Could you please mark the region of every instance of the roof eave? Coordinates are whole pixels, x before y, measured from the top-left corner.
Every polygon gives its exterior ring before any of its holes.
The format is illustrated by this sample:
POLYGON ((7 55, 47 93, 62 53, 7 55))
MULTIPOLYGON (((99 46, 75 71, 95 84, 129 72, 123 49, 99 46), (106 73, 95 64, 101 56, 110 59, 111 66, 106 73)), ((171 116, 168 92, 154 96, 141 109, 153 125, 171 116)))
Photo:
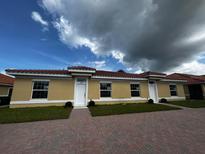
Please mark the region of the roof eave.
POLYGON ((20 76, 37 76, 52 77, 73 77, 71 75, 63 74, 53 74, 39 73, 23 73, 11 72, 7 72, 7 74, 15 76, 15 77, 20 76))
POLYGON ((138 78, 124 77, 119 77, 105 76, 95 76, 95 75, 90 78, 95 79, 106 79, 119 80, 137 80, 135 81, 140 80, 145 80, 145 81, 149 79, 143 78, 138 78))

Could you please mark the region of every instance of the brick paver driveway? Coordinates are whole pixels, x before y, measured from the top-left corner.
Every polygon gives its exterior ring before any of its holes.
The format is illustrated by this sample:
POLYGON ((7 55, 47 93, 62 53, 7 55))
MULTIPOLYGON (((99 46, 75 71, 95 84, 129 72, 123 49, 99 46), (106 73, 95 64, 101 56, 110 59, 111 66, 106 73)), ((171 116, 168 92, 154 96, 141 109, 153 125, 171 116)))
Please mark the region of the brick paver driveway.
POLYGON ((105 153, 165 153, 171 153, 169 154, 178 153, 192 153, 194 154, 205 153, 205 109, 188 109, 173 111, 146 113, 142 113, 122 115, 112 116, 96 117, 92 118, 89 114, 87 109, 77 110, 73 110, 70 119, 28 123, 14 124, 8 124, 0 125, 0 153, 43 153, 41 154, 64 153, 94 153, 98 154, 105 153))

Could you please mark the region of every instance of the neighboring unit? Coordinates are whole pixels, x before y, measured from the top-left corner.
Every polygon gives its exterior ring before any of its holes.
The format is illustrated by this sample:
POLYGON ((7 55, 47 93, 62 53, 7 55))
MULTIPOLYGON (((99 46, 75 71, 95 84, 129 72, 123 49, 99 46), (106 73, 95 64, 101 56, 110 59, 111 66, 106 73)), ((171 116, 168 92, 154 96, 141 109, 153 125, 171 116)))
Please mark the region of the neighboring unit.
POLYGON ((97 70, 93 68, 82 66, 73 66, 75 67, 70 67, 66 70, 18 70, 12 69, 6 70, 7 73, 16 77, 13 92, 11 103, 10 107, 42 106, 55 105, 63 105, 68 101, 72 102, 75 107, 82 107, 87 106, 88 101, 92 100, 99 104, 103 104, 125 102, 145 102, 149 99, 153 99, 155 103, 158 103, 161 98, 165 98, 169 100, 185 100, 185 95, 183 86, 186 82, 186 80, 183 80, 169 77, 168 79, 166 74, 154 72, 146 72, 141 74, 137 74, 127 73, 121 70, 116 72, 111 71, 97 70))
POLYGON ((194 75, 186 74, 175 73, 167 76, 169 79, 169 77, 173 79, 178 79, 185 80, 188 82, 184 85, 185 95, 188 100, 189 99, 205 99, 205 76, 194 75))
POLYGON ((7 105, 9 104, 12 92, 12 91, 14 80, 15 79, 7 75, 1 74, 0 75, 0 105, 7 105))

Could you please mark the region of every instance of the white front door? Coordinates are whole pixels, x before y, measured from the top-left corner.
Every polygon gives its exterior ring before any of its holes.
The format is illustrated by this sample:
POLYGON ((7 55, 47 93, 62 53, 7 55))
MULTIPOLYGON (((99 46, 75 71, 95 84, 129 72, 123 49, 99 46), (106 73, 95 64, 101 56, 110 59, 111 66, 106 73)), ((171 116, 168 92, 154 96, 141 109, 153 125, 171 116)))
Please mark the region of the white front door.
POLYGON ((76 82, 75 93, 75 99, 74 106, 80 106, 78 107, 82 106, 86 106, 86 79, 84 78, 77 78, 75 82, 76 82))
POLYGON ((155 102, 153 103, 158 103, 158 97, 157 86, 155 81, 149 81, 149 98, 153 100, 155 102))

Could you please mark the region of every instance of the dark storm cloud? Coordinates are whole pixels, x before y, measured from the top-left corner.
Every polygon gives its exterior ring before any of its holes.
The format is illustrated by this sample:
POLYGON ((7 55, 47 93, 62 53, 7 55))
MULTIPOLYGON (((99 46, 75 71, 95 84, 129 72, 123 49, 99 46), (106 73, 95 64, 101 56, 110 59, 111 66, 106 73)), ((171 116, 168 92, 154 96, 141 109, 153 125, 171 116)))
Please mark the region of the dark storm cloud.
MULTIPOLYGON (((157 71, 165 71, 178 66, 181 64, 190 60, 205 49, 205 0, 126 0, 106 0, 102 1, 96 0, 61 0, 57 1, 51 0, 43 0, 42 2, 44 7, 50 12, 58 16, 63 16, 69 25, 73 25, 72 38, 65 28, 62 32, 62 27, 58 29, 64 42, 68 44, 74 42, 82 45, 83 40, 78 37, 86 38, 95 44, 95 49, 94 53, 99 55, 106 54, 111 54, 115 51, 119 51, 124 54, 123 62, 130 67, 139 67, 144 70, 149 69, 157 71)), ((63 25, 59 22, 61 26, 63 25)))

